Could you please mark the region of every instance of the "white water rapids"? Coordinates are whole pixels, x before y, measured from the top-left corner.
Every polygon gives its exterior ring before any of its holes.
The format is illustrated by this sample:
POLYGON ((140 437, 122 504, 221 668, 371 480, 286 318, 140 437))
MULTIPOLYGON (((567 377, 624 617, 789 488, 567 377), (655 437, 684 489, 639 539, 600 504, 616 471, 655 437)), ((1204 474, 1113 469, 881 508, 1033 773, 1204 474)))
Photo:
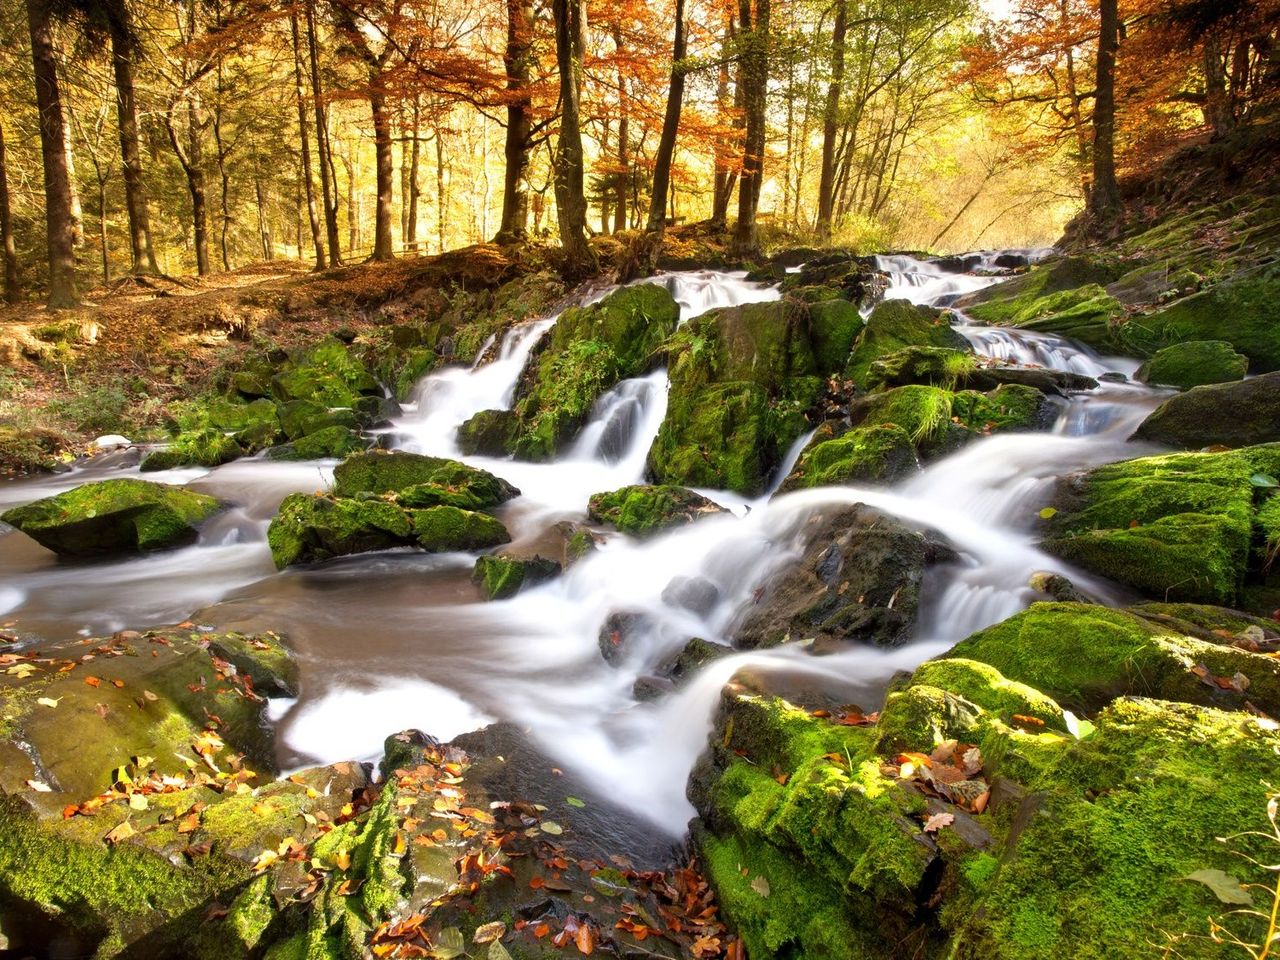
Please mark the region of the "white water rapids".
MULTIPOLYGON (((1000 435, 976 441, 893 489, 833 487, 753 500, 710 492, 734 511, 640 543, 616 534, 557 579, 502 602, 480 603, 469 579, 474 556, 393 551, 276 573, 265 543, 266 526, 286 493, 324 489, 334 463, 285 464, 250 458, 218 468, 151 474, 148 479, 188 485, 236 503, 192 547, 125 561, 69 566, 14 532, 0 534, 0 615, 49 638, 171 623, 197 612, 198 621, 226 629, 276 629, 290 636, 301 664, 302 697, 271 704, 287 766, 377 756, 387 734, 412 726, 444 739, 499 718, 517 722, 560 765, 672 836, 681 834, 692 811, 684 795, 686 776, 705 744, 720 686, 737 671, 770 672, 872 707, 886 679, 1019 610, 1032 599, 1027 577, 1037 570, 1061 571, 1096 596, 1120 600, 1122 595, 1038 551, 1032 530, 1056 476, 1146 451, 1125 440, 1162 394, 1130 383, 1108 382, 1063 402, 1054 432, 1000 435), (795 646, 729 656, 708 666, 681 690, 655 702, 637 703, 632 687, 695 636, 726 644, 757 588, 800 553, 799 529, 814 510, 862 502, 947 537, 963 560, 930 574, 916 642, 890 652, 862 647, 818 658, 795 646), (643 611, 648 617, 619 663, 605 664, 598 649, 599 629, 611 612, 643 611), (663 599, 674 579, 696 577, 714 584, 717 601, 702 613, 663 599)), ((582 520, 589 495, 643 481, 646 456, 666 409, 667 377, 660 371, 619 385, 599 400, 594 417, 562 459, 540 464, 462 456, 514 483, 523 493, 500 512, 518 546, 537 546, 557 519, 582 520)), ((427 375, 393 432, 394 447, 457 458, 456 428, 478 410, 507 407, 529 352, 555 321, 547 318, 508 331, 495 359, 470 369, 454 366, 427 375)), ((960 324, 977 353, 1084 374, 1132 373, 1136 363, 1099 357, 1058 337, 960 324)), ((718 306, 775 298, 778 292, 733 274, 702 271, 661 276, 688 318, 718 306)), ((944 304, 993 280, 985 275, 948 273, 911 257, 880 258, 891 280, 888 296, 944 304)), ((0 507, 134 470, 110 455, 68 475, 0 485, 0 507)))

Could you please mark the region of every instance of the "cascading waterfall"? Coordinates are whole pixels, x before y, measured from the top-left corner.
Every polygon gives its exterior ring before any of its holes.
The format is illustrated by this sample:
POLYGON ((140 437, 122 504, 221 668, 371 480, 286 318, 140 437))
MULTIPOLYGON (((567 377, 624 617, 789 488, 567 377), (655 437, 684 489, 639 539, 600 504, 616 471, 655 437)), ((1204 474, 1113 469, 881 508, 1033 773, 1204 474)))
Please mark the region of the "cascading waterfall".
MULTIPOLYGON (((473 556, 391 551, 275 574, 265 543, 266 524, 287 492, 321 489, 331 480, 333 462, 288 464, 246 459, 209 471, 175 471, 148 476, 217 494, 238 504, 193 546, 148 558, 62 569, 36 547, 7 538, 0 559, 0 602, 29 629, 60 635, 179 620, 203 605, 197 619, 225 629, 278 629, 289 635, 299 654, 304 697, 271 704, 287 763, 298 765, 377 755, 386 734, 410 725, 444 738, 499 718, 518 722, 559 763, 670 834, 680 834, 691 811, 683 793, 688 771, 704 745, 720 686, 738 670, 776 674, 838 692, 852 702, 875 699, 886 678, 944 650, 966 635, 1016 612, 1032 598, 1027 576, 1038 570, 1060 571, 1102 599, 1123 599, 1110 585, 1080 575, 1035 547, 1034 520, 1060 474, 1146 451, 1125 439, 1162 394, 1124 382, 1103 382, 1099 388, 1064 399, 1054 433, 1000 435, 976 441, 894 488, 833 487, 753 499, 705 490, 734 511, 641 542, 615 535, 557 579, 500 602, 477 603, 469 580, 473 556), (683 689, 656 702, 636 703, 632 687, 695 636, 726 644, 755 591, 801 554, 803 523, 816 512, 864 503, 947 537, 962 559, 932 575, 915 642, 895 650, 855 648, 819 659, 799 646, 732 655, 709 665, 683 689), (644 613, 616 664, 605 663, 598 648, 601 625, 615 612, 644 613), (696 577, 715 601, 695 611, 680 603, 671 586, 696 577)), ((538 545, 556 519, 582 519, 589 495, 643 480, 647 453, 666 412, 665 370, 619 384, 601 398, 572 448, 549 464, 464 456, 517 485, 523 495, 503 507, 503 518, 519 545, 538 545)), ((390 430, 393 446, 457 458, 456 428, 479 410, 510 407, 519 374, 553 317, 509 330, 488 363, 437 370, 423 379, 412 404, 390 430)), ((1053 335, 969 325, 962 316, 958 328, 982 356, 1098 377, 1132 373, 1132 362, 1099 357, 1053 335)), ((995 281, 996 254, 981 254, 963 274, 905 256, 876 258, 892 281, 887 296, 941 304, 995 281)), ((746 282, 745 275, 698 271, 660 276, 682 308, 682 321, 714 307, 777 298, 777 290, 746 282)), ((71 476, 0 487, 0 501, 17 503, 102 476, 95 465, 71 476)), ((804 437, 793 446, 774 481, 779 484, 803 449, 804 437)))

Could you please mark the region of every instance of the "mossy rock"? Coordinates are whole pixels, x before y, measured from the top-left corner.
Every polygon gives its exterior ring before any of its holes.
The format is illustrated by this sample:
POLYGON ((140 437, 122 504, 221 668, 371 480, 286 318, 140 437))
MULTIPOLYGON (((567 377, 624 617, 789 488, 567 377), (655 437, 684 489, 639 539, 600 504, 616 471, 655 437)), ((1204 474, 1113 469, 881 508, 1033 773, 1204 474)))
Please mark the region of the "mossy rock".
POLYGON ((335 425, 321 429, 301 437, 289 443, 271 448, 267 454, 269 460, 298 461, 322 459, 339 459, 365 449, 367 444, 358 433, 348 427, 335 425))
POLYGON ((54 430, 39 427, 22 429, 0 424, 0 474, 19 475, 64 469, 62 459, 69 459, 74 442, 71 438, 54 430))
POLYGON ((358 553, 388 549, 413 543, 413 525, 407 512, 394 504, 379 500, 353 499, 298 493, 287 496, 268 529, 268 542, 276 567, 280 569, 296 564, 317 562, 358 553))
POLYGON ((334 493, 341 498, 363 494, 398 494, 405 506, 428 506, 445 503, 469 509, 493 506, 519 495, 519 491, 510 484, 488 472, 453 460, 397 451, 372 450, 350 456, 334 469, 334 493))
POLYGON ((147 472, 163 470, 186 466, 215 467, 238 458, 245 452, 235 437, 213 427, 203 429, 181 433, 165 448, 148 453, 141 462, 140 471, 147 472))
POLYGON ((1048 260, 1025 273, 962 298, 957 305, 974 318, 985 323, 1020 326, 1032 320, 1057 312, 1063 301, 1053 299, 1065 294, 1079 302, 1104 293, 1102 287, 1120 278, 1126 270, 1119 264, 1096 256, 1068 256, 1048 260), (1087 288, 1090 292, 1082 297, 1076 291, 1087 288))
POLYGON ((620 381, 646 373, 656 362, 658 346, 675 330, 680 308, 665 288, 650 283, 621 287, 594 305, 566 309, 533 354, 516 390, 514 409, 519 424, 509 441, 509 449, 522 459, 547 460, 571 441, 585 423, 597 399, 620 381))
POLYGON ((277 410, 281 429, 290 440, 296 440, 309 434, 335 426, 357 429, 360 424, 360 419, 355 410, 349 407, 339 407, 331 408, 309 400, 296 400, 279 404, 277 410))
POLYGON ((296 353, 271 380, 272 394, 281 401, 305 400, 327 407, 354 407, 360 396, 381 394, 381 388, 376 379, 370 374, 346 345, 332 336, 296 353))
POLYGON ((686 392, 673 386, 667 413, 649 453, 650 469, 660 483, 733 490, 747 494, 763 492, 777 445, 770 442, 768 427, 769 397, 763 388, 752 382, 721 383, 686 392))
POLYGON ((1134 438, 1186 449, 1198 449, 1213 445, 1244 446, 1280 441, 1280 371, 1237 382, 1199 386, 1169 398, 1147 417, 1135 432, 1134 438))
POLYGON ((478 558, 473 569, 472 579, 481 589, 487 600, 497 600, 509 598, 519 592, 522 588, 550 580, 562 572, 559 562, 537 556, 530 558, 511 557, 499 555, 486 555, 478 558))
POLYGON ((1275 477, 1280 469, 1280 445, 1272 444, 1219 453, 1173 454, 1107 465, 1062 483, 1058 514, 1047 522, 1049 534, 1043 545, 1049 552, 1161 599, 1226 604, 1235 603, 1248 575, 1262 576, 1260 559, 1250 555, 1255 523, 1262 507, 1270 498, 1271 488, 1259 485, 1254 476, 1275 477))
POLYGON ((1242 710, 1247 700, 1270 714, 1280 708, 1280 666, 1275 659, 1231 646, 1228 641, 1210 642, 1187 635, 1134 613, 1079 603, 1037 603, 1019 614, 964 640, 947 655, 988 663, 1009 679, 1043 692, 1071 709, 1095 710, 1119 696, 1135 695, 1242 710), (1229 681, 1239 673, 1249 680, 1238 689, 1214 683, 1215 676, 1229 681), (1204 678, 1193 668, 1204 667, 1204 678))
POLYGON ((887 423, 853 428, 834 438, 815 437, 802 453, 795 467, 779 489, 783 492, 819 486, 891 483, 916 473, 919 467, 911 438, 903 428, 895 424, 887 423))
POLYGON ((1172 345, 1158 351, 1138 369, 1134 378, 1144 383, 1186 389, 1197 386, 1238 381, 1243 378, 1247 370, 1248 358, 1238 352, 1227 341, 1191 341, 1172 345))
POLYGON ((642 537, 691 523, 703 517, 726 512, 719 505, 705 497, 683 487, 668 485, 632 485, 612 492, 595 494, 589 500, 588 515, 592 520, 611 524, 624 533, 642 537))
POLYGON ((78 558, 144 552, 184 545, 197 539, 199 526, 225 506, 217 499, 177 487, 128 478, 122 478, 92 483, 6 511, 0 518, 59 555, 78 558))
POLYGON ((510 542, 510 536, 504 525, 493 516, 452 506, 443 505, 420 509, 413 509, 406 511, 412 523, 412 535, 415 542, 429 552, 442 552, 482 550, 510 542))
POLYGON ((914 384, 922 384, 954 390, 959 382, 976 368, 977 360, 973 353, 952 347, 910 346, 884 355, 871 362, 866 378, 866 387, 871 390, 914 384))
POLYGON ((519 428, 519 420, 515 413, 509 410, 484 410, 475 414, 458 428, 457 440, 458 448, 463 454, 496 457, 503 457, 508 454, 519 428))
POLYGON ((964 350, 969 349, 966 339, 951 327, 948 314, 935 308, 915 305, 905 300, 889 300, 878 304, 869 316, 849 359, 845 372, 846 376, 860 386, 866 387, 872 363, 907 347, 925 346, 964 350))

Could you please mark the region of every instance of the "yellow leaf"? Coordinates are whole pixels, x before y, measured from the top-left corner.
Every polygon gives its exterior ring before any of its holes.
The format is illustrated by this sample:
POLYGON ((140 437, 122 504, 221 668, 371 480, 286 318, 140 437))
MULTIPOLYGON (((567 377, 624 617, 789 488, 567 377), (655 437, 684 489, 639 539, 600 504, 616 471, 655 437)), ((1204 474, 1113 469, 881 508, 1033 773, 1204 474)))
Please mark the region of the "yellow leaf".
POLYGON ((51 708, 56 708, 58 705, 61 698, 56 699, 45 697, 37 698, 37 704, 51 708))
POLYGON ((126 820, 119 824, 106 834, 104 840, 110 844, 114 844, 134 835, 136 832, 130 822, 126 820))
POLYGON ((26 780, 26 785, 31 789, 37 792, 52 792, 52 788, 47 784, 43 782, 29 779, 30 780, 26 780))
POLYGON ((129 798, 129 807, 138 811, 144 811, 148 809, 149 803, 147 796, 141 793, 132 793, 129 798))
POLYGON ((348 870, 351 864, 351 857, 349 852, 345 850, 338 852, 335 858, 335 863, 338 868, 342 870, 348 870))

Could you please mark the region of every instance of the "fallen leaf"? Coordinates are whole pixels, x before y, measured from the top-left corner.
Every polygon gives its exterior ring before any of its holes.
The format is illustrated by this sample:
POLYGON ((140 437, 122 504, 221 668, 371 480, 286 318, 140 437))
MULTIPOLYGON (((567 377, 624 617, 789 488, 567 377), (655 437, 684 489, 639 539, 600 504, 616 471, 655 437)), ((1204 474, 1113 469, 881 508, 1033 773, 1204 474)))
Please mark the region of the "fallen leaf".
POLYGON ((545 833, 558 836, 563 834, 563 828, 557 823, 553 821, 545 821, 540 825, 540 829, 545 833))
POLYGON ((589 924, 583 924, 578 929, 575 936, 575 944, 579 952, 583 955, 589 956, 594 952, 596 945, 596 938, 593 927, 589 924))
POLYGON ((29 779, 25 781, 27 786, 31 789, 37 792, 52 792, 52 788, 47 784, 41 781, 29 779))
POLYGON ((507 928, 505 923, 501 921, 496 921, 484 924, 476 929, 473 935, 473 943, 480 944, 485 944, 496 940, 505 935, 507 928))
POLYGON ((770 896, 771 890, 768 880, 762 875, 758 875, 752 880, 750 885, 753 890, 762 897, 766 898, 770 896))
POLYGON ((113 845, 131 836, 135 835, 136 832, 131 823, 126 820, 116 826, 105 835, 104 840, 109 844, 113 845))
POLYGON ((1200 883, 1208 887, 1220 901, 1227 904, 1244 905, 1252 905, 1252 898, 1236 878, 1220 870, 1207 868, 1193 872, 1182 879, 1200 883))
POLYGON ((582 808, 586 806, 585 802, 577 797, 570 796, 566 798, 566 802, 571 806, 579 808, 582 808))
POLYGON ((465 954, 465 940, 461 931, 457 928, 450 927, 440 931, 432 947, 430 955, 438 960, 450 960, 465 954))
POLYGON ((926 820, 923 828, 925 833, 935 833, 940 829, 954 823, 955 817, 952 813, 939 812, 932 815, 926 820))
POLYGON ((40 697, 36 702, 40 705, 51 708, 56 708, 58 705, 61 698, 55 699, 47 697, 40 697))

